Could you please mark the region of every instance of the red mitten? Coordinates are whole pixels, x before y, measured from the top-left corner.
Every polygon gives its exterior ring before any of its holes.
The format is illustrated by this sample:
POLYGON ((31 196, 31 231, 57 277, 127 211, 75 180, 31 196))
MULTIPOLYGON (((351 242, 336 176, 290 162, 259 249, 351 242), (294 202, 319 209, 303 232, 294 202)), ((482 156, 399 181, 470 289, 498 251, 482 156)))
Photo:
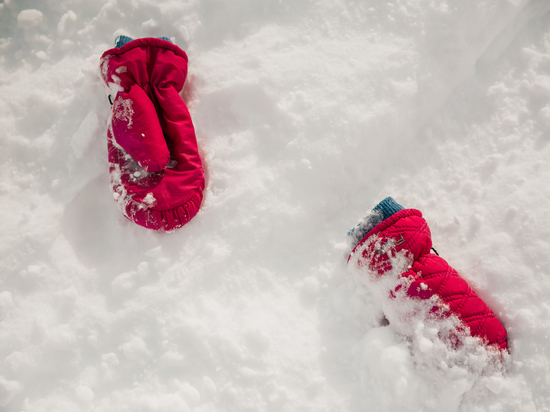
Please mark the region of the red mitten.
POLYGON ((145 38, 131 41, 119 48, 110 49, 103 54, 100 62, 102 79, 115 97, 108 129, 108 143, 111 189, 120 209, 127 218, 142 226, 156 230, 168 231, 181 227, 197 214, 202 200, 205 181, 203 168, 190 115, 179 93, 183 87, 187 73, 187 54, 169 41, 153 38, 145 38))
MULTIPOLYGON (((428 226, 420 211, 412 209, 403 209, 388 217, 369 231, 358 244, 351 253, 348 262, 360 277, 367 279, 367 283, 375 282, 394 271, 394 260, 399 254, 406 257, 406 265, 396 269, 409 284, 406 294, 413 299, 433 300, 436 304, 432 309, 441 316, 455 315, 471 336, 480 338, 485 344, 504 350, 508 348, 506 330, 492 311, 467 283, 445 260, 431 252, 432 247, 431 234, 428 226)), ((404 261, 397 260, 400 266, 404 261)), ((394 291, 389 291, 390 297, 394 291)), ((396 291, 402 286, 397 286, 396 291)))

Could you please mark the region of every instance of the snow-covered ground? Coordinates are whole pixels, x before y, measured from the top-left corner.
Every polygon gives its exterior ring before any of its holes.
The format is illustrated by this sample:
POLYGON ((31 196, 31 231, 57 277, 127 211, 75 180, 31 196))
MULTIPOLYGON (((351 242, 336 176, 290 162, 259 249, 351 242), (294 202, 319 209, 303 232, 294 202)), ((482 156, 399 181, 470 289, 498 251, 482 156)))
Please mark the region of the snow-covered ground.
POLYGON ((0 409, 7 412, 70 411, 201 411, 550 411, 550 3, 546 0, 392 0, 231 0, 4 0, 0 8, 0 409), (190 55, 189 77, 183 94, 193 117, 208 177, 203 208, 188 225, 172 234, 153 233, 124 219, 112 199, 108 183, 105 129, 110 107, 98 76, 99 58, 118 34, 171 37, 190 55), (381 323, 381 307, 347 269, 346 231, 383 197, 390 195, 405 206, 422 210, 431 227, 435 248, 476 288, 508 329, 512 357, 503 369, 485 367, 487 359, 476 353, 458 355, 434 345, 434 325, 416 328, 417 345, 410 345, 396 329, 381 323))

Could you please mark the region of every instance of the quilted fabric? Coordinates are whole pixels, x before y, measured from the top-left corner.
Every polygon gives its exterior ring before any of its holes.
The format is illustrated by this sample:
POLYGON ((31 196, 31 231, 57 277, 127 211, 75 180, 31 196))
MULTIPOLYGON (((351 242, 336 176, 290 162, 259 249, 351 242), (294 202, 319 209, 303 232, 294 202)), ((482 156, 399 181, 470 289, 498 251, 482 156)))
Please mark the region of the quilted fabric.
POLYGON ((349 257, 355 256, 359 266, 367 265, 370 272, 382 276, 393 267, 389 257, 403 250, 408 251, 413 264, 402 276, 408 277, 411 281, 407 294, 412 298, 427 299, 436 294, 440 303, 434 309, 443 313, 456 315, 469 330, 472 336, 479 337, 488 345, 493 345, 503 350, 507 350, 507 332, 493 312, 458 273, 442 258, 431 252, 432 248, 431 234, 428 226, 420 211, 412 209, 405 209, 396 213, 373 228, 359 243, 349 257), (354 255, 361 250, 359 257, 354 255))
POLYGON ((169 41, 153 38, 145 38, 131 41, 119 48, 110 49, 103 54, 100 63, 102 79, 109 90, 113 104, 108 126, 107 137, 111 189, 121 211, 130 220, 149 229, 168 231, 181 227, 196 215, 202 201, 205 182, 204 173, 191 118, 187 108, 179 94, 183 87, 187 74, 188 59, 185 52, 169 41))

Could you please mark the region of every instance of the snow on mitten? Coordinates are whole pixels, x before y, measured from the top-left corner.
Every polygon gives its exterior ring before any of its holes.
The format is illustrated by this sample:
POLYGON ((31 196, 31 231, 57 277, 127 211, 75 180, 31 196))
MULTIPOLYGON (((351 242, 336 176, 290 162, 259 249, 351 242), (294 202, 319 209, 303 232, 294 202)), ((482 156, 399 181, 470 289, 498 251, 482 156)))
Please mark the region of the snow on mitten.
POLYGON ((122 91, 118 93, 112 108, 112 119, 111 123, 113 136, 117 143, 147 172, 159 172, 167 166, 170 160, 170 155, 153 103, 139 85, 133 85, 128 92, 122 91))

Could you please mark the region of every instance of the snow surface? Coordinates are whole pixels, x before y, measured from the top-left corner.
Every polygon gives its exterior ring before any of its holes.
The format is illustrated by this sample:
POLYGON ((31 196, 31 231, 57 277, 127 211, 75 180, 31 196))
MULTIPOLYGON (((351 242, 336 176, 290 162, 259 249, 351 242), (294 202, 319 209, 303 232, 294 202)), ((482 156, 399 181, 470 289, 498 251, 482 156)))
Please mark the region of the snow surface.
POLYGON ((191 0, 5 0, 0 6, 0 229, 0 410, 5 411, 442 411, 550 411, 550 53, 550 2, 545 0, 367 1, 191 0), (194 120, 208 178, 202 210, 188 225, 172 234, 158 234, 132 224, 120 214, 108 188, 105 128, 111 107, 99 79, 99 57, 120 33, 136 37, 169 36, 190 55, 189 77, 183 94, 194 120), (437 324, 416 322, 412 342, 399 329, 383 321, 381 303, 347 271, 346 232, 380 200, 390 195, 403 205, 422 210, 431 227, 435 248, 466 278, 497 314, 509 331, 511 358, 502 368, 487 368, 487 356, 479 352, 452 353, 440 345, 437 324))

